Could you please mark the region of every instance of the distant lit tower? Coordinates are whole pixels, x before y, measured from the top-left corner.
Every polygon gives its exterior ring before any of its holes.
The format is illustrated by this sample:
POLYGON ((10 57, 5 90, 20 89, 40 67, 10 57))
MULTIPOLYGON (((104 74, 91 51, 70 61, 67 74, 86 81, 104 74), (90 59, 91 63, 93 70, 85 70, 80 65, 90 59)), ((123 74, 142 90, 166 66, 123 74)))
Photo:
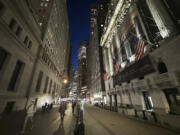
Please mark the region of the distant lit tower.
POLYGON ((91 5, 90 14, 90 39, 87 54, 87 58, 88 76, 88 90, 90 93, 90 100, 93 102, 106 102, 105 95, 105 85, 103 79, 103 74, 105 70, 104 71, 103 64, 102 49, 100 46, 100 40, 103 33, 104 25, 108 9, 109 1, 110 0, 102 0, 97 4, 95 4, 91 5))
POLYGON ((87 55, 87 47, 89 43, 87 40, 83 40, 83 42, 82 40, 79 47, 78 58, 78 92, 80 93, 78 93, 81 97, 85 97, 85 96, 87 92, 87 57, 86 59, 87 55))

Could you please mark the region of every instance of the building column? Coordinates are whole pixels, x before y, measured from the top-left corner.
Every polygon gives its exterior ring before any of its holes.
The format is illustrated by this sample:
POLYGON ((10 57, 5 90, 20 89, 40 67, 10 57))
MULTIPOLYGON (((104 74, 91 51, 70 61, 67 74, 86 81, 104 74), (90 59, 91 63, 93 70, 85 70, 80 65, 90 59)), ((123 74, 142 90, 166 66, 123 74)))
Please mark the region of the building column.
POLYGON ((163 5, 164 3, 163 4, 162 0, 146 0, 147 4, 152 15, 158 28, 160 31, 161 36, 164 38, 169 37, 175 34, 176 32, 177 34, 177 29, 172 20, 167 11, 163 5))
MULTIPOLYGON (((134 19, 135 28, 138 22, 140 27, 141 27, 142 31, 145 36, 145 37, 148 42, 148 43, 152 44, 150 41, 150 40, 149 36, 145 27, 145 24, 144 24, 141 16, 138 9, 137 10, 137 17, 134 18, 134 19), (135 19, 136 18, 138 19, 135 19)), ((137 8, 137 7, 136 6, 136 8, 137 8)))
POLYGON ((113 68, 113 61, 112 57, 111 48, 109 46, 108 51, 108 56, 109 66, 108 64, 109 68, 109 73, 112 77, 114 71, 113 68))
POLYGON ((116 34, 115 39, 116 46, 118 51, 118 60, 121 64, 122 62, 122 56, 120 48, 120 39, 118 35, 119 34, 116 34))
POLYGON ((107 73, 109 71, 108 66, 108 59, 107 48, 103 48, 103 62, 104 68, 106 71, 107 73))

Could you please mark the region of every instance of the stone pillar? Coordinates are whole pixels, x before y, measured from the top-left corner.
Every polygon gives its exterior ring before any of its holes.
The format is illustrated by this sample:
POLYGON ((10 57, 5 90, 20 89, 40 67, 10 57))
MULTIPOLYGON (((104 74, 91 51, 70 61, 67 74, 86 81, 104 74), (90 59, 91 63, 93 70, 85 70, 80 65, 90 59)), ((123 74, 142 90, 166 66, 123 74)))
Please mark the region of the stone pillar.
POLYGON ((143 35, 143 33, 140 23, 137 16, 136 18, 135 16, 134 20, 134 24, 135 26, 136 36, 140 39, 142 39, 143 35))
POLYGON ((107 52, 107 48, 103 48, 103 62, 104 68, 106 71, 107 73, 108 71, 108 63, 107 52))
POLYGON ((137 20, 138 21, 144 35, 145 35, 146 39, 149 43, 151 43, 149 37, 149 36, 145 27, 145 25, 142 20, 142 18, 137 7, 136 6, 137 13, 137 17, 135 17, 134 19, 135 28, 136 26, 136 22, 135 21, 137 20), (136 18, 137 18, 136 20, 135 18, 136 18))
POLYGON ((164 38, 169 37, 174 34, 177 33, 177 29, 172 20, 167 11, 163 5, 164 3, 163 4, 162 0, 146 0, 147 4, 152 15, 158 28, 160 31, 161 36, 164 38))
POLYGON ((113 75, 113 64, 112 55, 110 47, 108 49, 108 56, 109 66, 108 64, 109 68, 109 71, 110 75, 113 75))
POLYGON ((115 42, 117 47, 118 53, 118 62, 119 60, 121 64, 122 62, 122 56, 120 48, 120 39, 117 33, 115 37, 115 42))

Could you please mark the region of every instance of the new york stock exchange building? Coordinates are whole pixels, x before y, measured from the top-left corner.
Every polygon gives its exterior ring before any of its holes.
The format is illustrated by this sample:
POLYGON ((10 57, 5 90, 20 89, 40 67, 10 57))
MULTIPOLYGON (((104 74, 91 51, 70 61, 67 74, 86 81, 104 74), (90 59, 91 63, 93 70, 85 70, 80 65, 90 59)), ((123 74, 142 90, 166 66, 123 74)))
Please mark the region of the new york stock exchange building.
POLYGON ((100 45, 103 49, 103 53, 104 77, 106 93, 104 100, 107 108, 124 115, 130 116, 160 124, 167 127, 171 127, 175 129, 180 129, 180 37, 179 33, 180 29, 180 0, 113 0, 110 4, 100 45))

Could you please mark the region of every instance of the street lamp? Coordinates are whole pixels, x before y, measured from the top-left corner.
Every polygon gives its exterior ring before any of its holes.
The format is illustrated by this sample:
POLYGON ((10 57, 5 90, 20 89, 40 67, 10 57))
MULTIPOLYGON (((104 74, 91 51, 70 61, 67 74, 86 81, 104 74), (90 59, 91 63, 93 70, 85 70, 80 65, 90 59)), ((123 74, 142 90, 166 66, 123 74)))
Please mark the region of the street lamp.
POLYGON ((67 84, 68 80, 66 79, 64 79, 63 82, 65 84, 67 84))

